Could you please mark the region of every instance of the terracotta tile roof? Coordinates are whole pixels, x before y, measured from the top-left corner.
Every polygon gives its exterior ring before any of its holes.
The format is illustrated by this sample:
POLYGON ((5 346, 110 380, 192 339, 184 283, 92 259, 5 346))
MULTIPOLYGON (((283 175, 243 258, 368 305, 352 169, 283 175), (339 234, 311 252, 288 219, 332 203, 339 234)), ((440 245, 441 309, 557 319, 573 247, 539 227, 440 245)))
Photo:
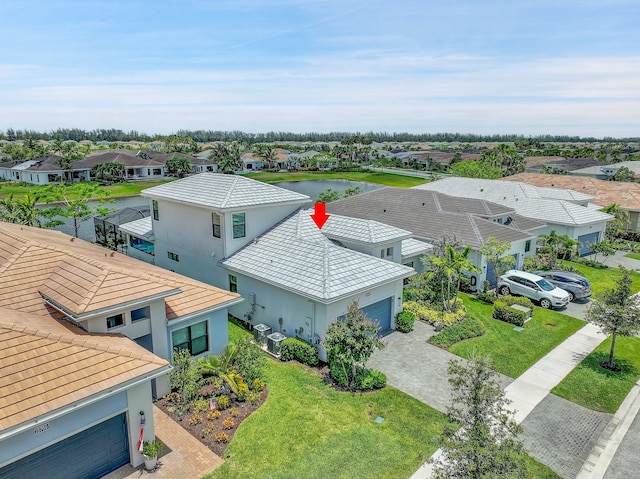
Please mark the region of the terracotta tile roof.
POLYGON ((540 187, 570 189, 576 191, 592 195, 595 203, 602 206, 606 206, 612 203, 618 203, 622 208, 634 211, 640 211, 640 184, 633 182, 620 182, 600 180, 595 178, 569 175, 560 175, 525 173, 521 173, 510 177, 502 179, 506 181, 514 181, 526 183, 540 187))
POLYGON ((168 367, 168 362, 154 355, 124 336, 109 334, 90 334, 76 327, 42 315, 21 312, 6 308, 0 308, 0 418, 0 432, 76 402, 149 373, 158 372, 168 367))
POLYGON ((82 316, 130 302, 165 296, 167 320, 215 307, 221 307, 240 298, 238 294, 217 288, 66 235, 60 232, 4 223, 0 223, 0 307, 9 307, 17 310, 42 314, 51 314, 43 298, 58 306, 71 316, 82 316))

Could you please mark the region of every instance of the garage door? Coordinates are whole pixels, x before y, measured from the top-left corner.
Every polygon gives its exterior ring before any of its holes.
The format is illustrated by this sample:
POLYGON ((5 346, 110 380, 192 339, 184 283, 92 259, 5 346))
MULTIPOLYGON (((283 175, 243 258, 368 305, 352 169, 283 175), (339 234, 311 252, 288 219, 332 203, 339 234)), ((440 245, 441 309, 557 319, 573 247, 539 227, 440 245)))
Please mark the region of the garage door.
POLYGON ((125 422, 125 414, 123 413, 77 434, 39 451, 5 467, 0 470, 0 477, 4 479, 29 479, 33 478, 62 479, 74 478, 79 479, 87 479, 98 478, 112 471, 129 462, 129 448, 125 422))
POLYGON ((580 257, 591 253, 591 244, 598 242, 600 234, 599 232, 589 234, 580 236, 579 235, 578 240, 581 244, 580 251, 580 257))
POLYGON ((388 298, 360 309, 365 313, 370 320, 379 322, 379 332, 385 331, 391 329, 391 306, 392 297, 388 298))

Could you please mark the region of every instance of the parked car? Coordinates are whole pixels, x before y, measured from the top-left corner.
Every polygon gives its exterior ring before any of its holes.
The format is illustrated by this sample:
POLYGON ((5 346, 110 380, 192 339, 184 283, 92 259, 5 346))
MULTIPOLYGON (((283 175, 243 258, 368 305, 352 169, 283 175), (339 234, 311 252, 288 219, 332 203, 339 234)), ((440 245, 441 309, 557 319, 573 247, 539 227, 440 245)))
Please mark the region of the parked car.
POLYGON ((555 286, 545 279, 538 275, 518 270, 510 270, 498 277, 497 288, 500 294, 505 295, 511 294, 524 296, 534 301, 539 302, 540 306, 546 309, 554 307, 564 307, 570 302, 570 295, 566 291, 555 286))
POLYGON ((584 299, 591 296, 591 283, 584 277, 575 273, 563 271, 537 271, 533 273, 542 277, 555 286, 561 288, 569 293, 571 302, 577 299, 584 299))

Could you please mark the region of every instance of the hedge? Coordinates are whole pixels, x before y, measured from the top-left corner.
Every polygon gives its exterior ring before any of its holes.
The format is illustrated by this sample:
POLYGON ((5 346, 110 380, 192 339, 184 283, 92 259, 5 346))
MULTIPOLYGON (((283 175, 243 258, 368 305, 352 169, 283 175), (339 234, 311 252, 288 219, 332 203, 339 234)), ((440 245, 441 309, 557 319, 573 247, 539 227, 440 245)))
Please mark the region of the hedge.
POLYGON ((300 362, 311 366, 315 366, 319 363, 318 352, 315 347, 305 341, 298 338, 287 338, 281 343, 280 354, 281 360, 285 361, 296 360, 300 362))
POLYGON ((413 330, 415 319, 415 314, 409 311, 402 311, 396 316, 396 320, 395 324, 396 330, 401 331, 399 332, 407 333, 413 330))
POLYGON ((446 327, 437 334, 429 338, 430 343, 442 348, 447 349, 457 342, 468 339, 484 335, 486 331, 483 325, 479 321, 472 317, 468 317, 456 324, 446 327))
POLYGON ((403 309, 412 313, 420 320, 431 324, 442 323, 446 326, 457 323, 466 317, 466 311, 461 301, 459 302, 457 311, 453 312, 439 311, 432 309, 427 305, 421 303, 408 301, 403 304, 403 309))
POLYGON ((503 301, 495 301, 494 308, 492 314, 493 318, 522 327, 525 323, 528 318, 527 313, 515 309, 508 305, 503 301))

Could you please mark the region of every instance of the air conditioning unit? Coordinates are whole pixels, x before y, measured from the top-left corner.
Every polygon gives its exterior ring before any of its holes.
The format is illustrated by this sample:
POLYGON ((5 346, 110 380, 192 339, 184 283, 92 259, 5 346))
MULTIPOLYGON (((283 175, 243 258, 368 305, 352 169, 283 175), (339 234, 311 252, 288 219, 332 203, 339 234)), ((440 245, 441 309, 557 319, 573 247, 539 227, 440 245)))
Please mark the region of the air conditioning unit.
POLYGON ((277 332, 267 335, 267 350, 273 354, 279 354, 281 346, 282 341, 287 337, 282 334, 277 332))
POLYGON ((258 344, 265 345, 267 344, 267 336, 271 334, 272 328, 265 324, 261 323, 254 326, 253 332, 254 334, 254 339, 258 344))

